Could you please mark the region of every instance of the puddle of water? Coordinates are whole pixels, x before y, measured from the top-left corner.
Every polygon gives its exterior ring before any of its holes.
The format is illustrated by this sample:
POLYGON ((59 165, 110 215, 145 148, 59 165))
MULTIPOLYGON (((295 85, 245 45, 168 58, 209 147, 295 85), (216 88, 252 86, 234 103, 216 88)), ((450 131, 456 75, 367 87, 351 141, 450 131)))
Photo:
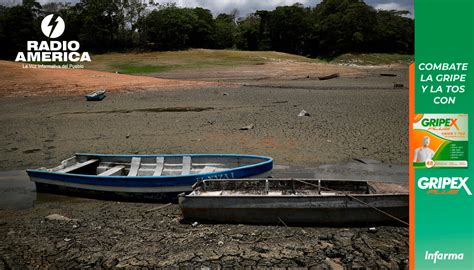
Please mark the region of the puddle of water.
POLYGON ((29 180, 29 178, 26 171, 0 171, 0 209, 28 209, 39 203, 50 202, 70 201, 76 198, 65 196, 49 194, 37 193, 36 192, 35 184, 29 180))
POLYGON ((0 173, 0 209, 23 209, 32 207, 36 198, 35 186, 33 182, 30 181, 25 171, 5 171, 0 173))

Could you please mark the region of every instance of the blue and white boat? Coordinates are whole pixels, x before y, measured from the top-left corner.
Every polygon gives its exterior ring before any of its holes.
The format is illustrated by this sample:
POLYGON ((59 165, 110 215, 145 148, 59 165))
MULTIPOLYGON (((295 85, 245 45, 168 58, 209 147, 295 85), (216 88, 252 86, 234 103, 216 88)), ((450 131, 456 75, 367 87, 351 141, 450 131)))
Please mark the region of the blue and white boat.
POLYGON ((98 90, 93 92, 92 92, 86 95, 85 96, 87 101, 100 101, 105 98, 106 94, 105 96, 106 91, 104 90, 98 90))
POLYGON ((198 180, 213 179, 229 179, 244 178, 254 176, 267 176, 271 171, 273 164, 272 158, 263 156, 228 154, 190 154, 168 155, 121 155, 99 154, 79 154, 62 161, 60 165, 52 168, 29 169, 27 172, 31 181, 35 182, 38 192, 99 196, 100 198, 119 197, 127 199, 156 200, 175 198, 177 194, 192 191, 192 187, 198 180))

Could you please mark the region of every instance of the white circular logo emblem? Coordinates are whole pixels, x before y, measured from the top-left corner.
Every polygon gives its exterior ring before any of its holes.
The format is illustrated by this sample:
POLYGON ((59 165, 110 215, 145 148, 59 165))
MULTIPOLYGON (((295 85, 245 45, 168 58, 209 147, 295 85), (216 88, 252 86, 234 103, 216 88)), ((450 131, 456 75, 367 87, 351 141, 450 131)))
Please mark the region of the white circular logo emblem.
POLYGON ((43 19, 41 24, 41 28, 44 35, 49 38, 56 38, 62 35, 65 29, 65 24, 63 19, 59 16, 58 15, 50 14, 43 19))
POLYGON ((435 163, 436 162, 430 159, 429 159, 425 161, 425 165, 427 168, 431 168, 434 167, 435 163))

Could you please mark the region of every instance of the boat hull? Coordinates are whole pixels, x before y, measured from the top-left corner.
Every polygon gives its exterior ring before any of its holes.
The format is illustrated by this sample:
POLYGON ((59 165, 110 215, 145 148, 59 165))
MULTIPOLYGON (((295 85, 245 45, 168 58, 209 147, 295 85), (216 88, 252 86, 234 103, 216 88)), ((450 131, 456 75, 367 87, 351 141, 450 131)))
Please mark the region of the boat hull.
POLYGON ((258 175, 262 176, 267 174, 271 171, 273 162, 271 158, 265 157, 245 155, 199 155, 195 154, 185 155, 115 155, 93 154, 76 154, 77 158, 84 159, 98 159, 101 161, 109 161, 118 162, 135 157, 139 157, 143 159, 152 159, 158 157, 174 158, 178 159, 183 156, 189 156, 198 159, 208 157, 215 159, 223 158, 230 159, 234 158, 247 159, 254 159, 258 161, 254 164, 216 172, 184 175, 148 176, 108 176, 92 175, 90 169, 81 169, 84 174, 72 173, 62 173, 45 170, 26 170, 29 176, 31 181, 35 182, 38 192, 50 193, 71 194, 89 197, 97 195, 100 198, 131 198, 149 200, 161 200, 164 198, 176 198, 179 193, 192 191, 192 185, 200 180, 207 179, 225 179, 244 178, 258 175))
MULTIPOLYGON (((166 190, 150 192, 150 190, 139 191, 137 190, 130 190, 126 189, 113 191, 109 189, 86 188, 74 186, 66 186, 59 184, 47 184, 42 181, 35 181, 36 192, 69 196, 105 200, 123 201, 138 202, 172 202, 176 203, 178 200, 178 195, 183 192, 189 192, 187 191, 177 192, 166 190)), ((182 190, 188 190, 185 186, 182 190)))
POLYGON ((347 196, 342 195, 332 196, 244 196, 240 197, 226 196, 215 197, 211 196, 186 196, 182 194, 179 198, 180 207, 185 219, 191 222, 193 221, 227 223, 283 224, 302 224, 337 225, 366 225, 386 223, 395 223, 394 219, 372 208, 375 207, 400 219, 408 220, 408 195, 360 195, 352 196, 373 207, 367 206, 347 196))

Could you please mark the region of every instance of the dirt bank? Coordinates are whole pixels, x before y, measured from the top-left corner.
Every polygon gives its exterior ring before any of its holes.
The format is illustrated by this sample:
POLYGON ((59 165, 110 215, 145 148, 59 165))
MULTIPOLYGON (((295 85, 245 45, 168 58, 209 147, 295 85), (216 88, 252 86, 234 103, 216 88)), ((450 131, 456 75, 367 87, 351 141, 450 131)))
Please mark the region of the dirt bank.
POLYGON ((31 96, 61 96, 82 95, 88 92, 100 89, 105 89, 108 91, 134 91, 148 89, 157 89, 177 87, 203 86, 215 85, 215 83, 200 82, 154 78, 141 76, 134 76, 104 72, 81 69, 62 69, 40 68, 31 68, 34 64, 23 64, 5 61, 0 61, 0 78, 2 79, 0 87, 0 97, 31 96))

